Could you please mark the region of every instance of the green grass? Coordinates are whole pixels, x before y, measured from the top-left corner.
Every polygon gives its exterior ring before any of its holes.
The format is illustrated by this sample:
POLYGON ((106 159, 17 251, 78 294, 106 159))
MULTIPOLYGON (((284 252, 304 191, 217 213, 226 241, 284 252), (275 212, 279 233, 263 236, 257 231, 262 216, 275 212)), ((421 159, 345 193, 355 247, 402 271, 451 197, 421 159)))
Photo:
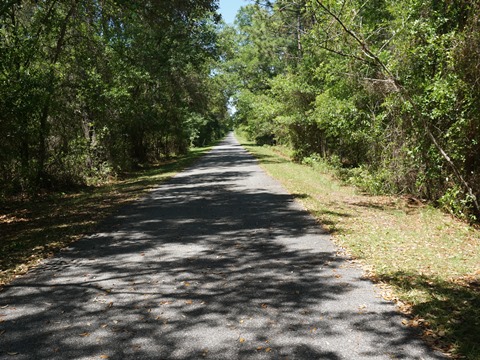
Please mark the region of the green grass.
POLYGON ((404 325, 421 328, 427 342, 454 357, 461 357, 473 360, 480 359, 480 231, 430 206, 399 197, 387 196, 372 196, 361 192, 354 187, 345 185, 334 176, 334 172, 325 165, 313 167, 294 163, 289 160, 288 152, 279 147, 257 146, 238 136, 243 145, 260 160, 262 167, 285 186, 332 234, 335 242, 344 249, 364 267, 366 274, 380 286, 386 299, 396 301, 399 309, 410 316, 404 325))
POLYGON ((137 199, 193 162, 210 148, 194 148, 186 155, 155 166, 148 167, 138 171, 123 174, 109 183, 98 187, 87 187, 66 193, 52 193, 27 201, 19 199, 0 204, 0 286, 9 282, 17 276, 24 273, 44 259, 51 256, 56 252, 85 235, 93 232, 102 220, 111 215, 122 206, 137 199))

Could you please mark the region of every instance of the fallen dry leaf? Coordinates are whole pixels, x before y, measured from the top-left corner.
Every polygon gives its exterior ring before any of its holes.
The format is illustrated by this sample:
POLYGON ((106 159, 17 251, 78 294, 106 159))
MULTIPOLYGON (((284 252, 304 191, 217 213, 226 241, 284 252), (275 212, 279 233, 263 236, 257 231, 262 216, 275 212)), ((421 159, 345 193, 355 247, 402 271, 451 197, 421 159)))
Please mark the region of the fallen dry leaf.
POLYGON ((366 312, 367 306, 368 305, 360 305, 359 308, 359 313, 362 314, 366 312))
POLYGON ((13 356, 19 355, 19 353, 17 352, 7 352, 8 355, 13 356))
POLYGON ((101 355, 100 358, 103 359, 107 359, 110 357, 107 355, 101 355))
POLYGON ((273 350, 269 347, 265 349, 265 352, 270 352, 273 350))
POLYGON ((78 335, 82 337, 86 337, 90 336, 90 333, 89 332, 85 332, 78 335))
POLYGON ((246 340, 244 338, 240 337, 239 340, 240 343, 244 343, 246 340))

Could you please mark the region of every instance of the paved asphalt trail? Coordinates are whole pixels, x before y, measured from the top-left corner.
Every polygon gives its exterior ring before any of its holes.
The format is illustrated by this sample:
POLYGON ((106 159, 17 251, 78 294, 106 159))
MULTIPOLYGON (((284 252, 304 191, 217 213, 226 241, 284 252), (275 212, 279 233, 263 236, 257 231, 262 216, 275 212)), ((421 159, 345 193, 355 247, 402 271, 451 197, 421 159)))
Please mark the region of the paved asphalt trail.
POLYGON ((361 279, 361 271, 340 256, 322 229, 277 182, 268 177, 258 166, 256 161, 230 136, 191 168, 181 173, 137 203, 127 207, 103 225, 103 231, 82 240, 4 289, 0 294, 0 359, 332 359, 443 359, 440 355, 429 350, 403 325, 393 306, 380 298, 371 283, 361 279))

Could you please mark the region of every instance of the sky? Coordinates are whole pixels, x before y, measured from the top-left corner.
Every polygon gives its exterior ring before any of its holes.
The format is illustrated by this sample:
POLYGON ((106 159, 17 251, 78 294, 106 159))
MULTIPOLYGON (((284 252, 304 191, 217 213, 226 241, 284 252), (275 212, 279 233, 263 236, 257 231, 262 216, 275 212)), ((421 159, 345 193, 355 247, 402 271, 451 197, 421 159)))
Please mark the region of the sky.
POLYGON ((226 23, 231 24, 233 24, 234 19, 237 12, 240 7, 248 4, 248 0, 220 0, 219 2, 220 6, 219 11, 221 13, 222 17, 226 23))

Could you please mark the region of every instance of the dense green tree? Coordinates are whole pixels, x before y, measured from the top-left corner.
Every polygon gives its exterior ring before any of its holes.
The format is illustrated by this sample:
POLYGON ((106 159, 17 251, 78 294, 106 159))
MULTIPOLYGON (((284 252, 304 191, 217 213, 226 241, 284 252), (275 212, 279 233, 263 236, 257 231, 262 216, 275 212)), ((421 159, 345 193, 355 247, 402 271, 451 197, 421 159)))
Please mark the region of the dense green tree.
POLYGON ((282 142, 292 146, 298 160, 312 156, 339 163, 345 168, 342 173, 373 191, 406 193, 435 201, 462 217, 473 219, 480 211, 477 199, 480 194, 479 153, 478 44, 478 23, 479 3, 457 0, 447 2, 410 0, 401 2, 388 0, 350 1, 311 0, 279 0, 275 2, 256 1, 256 5, 246 6, 237 19, 238 48, 230 60, 230 71, 236 72, 238 120, 250 135, 258 141, 282 142))
POLYGON ((185 152, 191 144, 203 144, 219 136, 225 128, 227 98, 220 88, 219 82, 212 73, 218 59, 216 39, 216 5, 214 1, 175 0, 166 2, 148 1, 79 0, 59 1, 55 0, 25 1, 3 2, 0 11, 0 130, 4 134, 0 149, 0 181, 3 193, 34 190, 40 187, 102 180, 117 171, 142 163, 185 152))
POLYGON ((234 120, 259 142, 291 145, 298 161, 307 157, 322 158, 344 166, 343 174, 374 191, 406 193, 436 201, 460 216, 472 219, 479 214, 480 177, 479 173, 480 131, 478 1, 453 0, 448 2, 375 0, 364 1, 298 0, 257 1, 242 8, 233 27, 218 23, 215 1, 176 0, 165 2, 144 0, 135 2, 106 0, 4 1, 0 8, 0 127, 3 137, 0 147, 0 180, 3 192, 28 191, 44 186, 101 181, 119 170, 184 152, 192 145, 201 145, 219 136, 228 126, 227 102, 231 101, 237 110, 234 120))

